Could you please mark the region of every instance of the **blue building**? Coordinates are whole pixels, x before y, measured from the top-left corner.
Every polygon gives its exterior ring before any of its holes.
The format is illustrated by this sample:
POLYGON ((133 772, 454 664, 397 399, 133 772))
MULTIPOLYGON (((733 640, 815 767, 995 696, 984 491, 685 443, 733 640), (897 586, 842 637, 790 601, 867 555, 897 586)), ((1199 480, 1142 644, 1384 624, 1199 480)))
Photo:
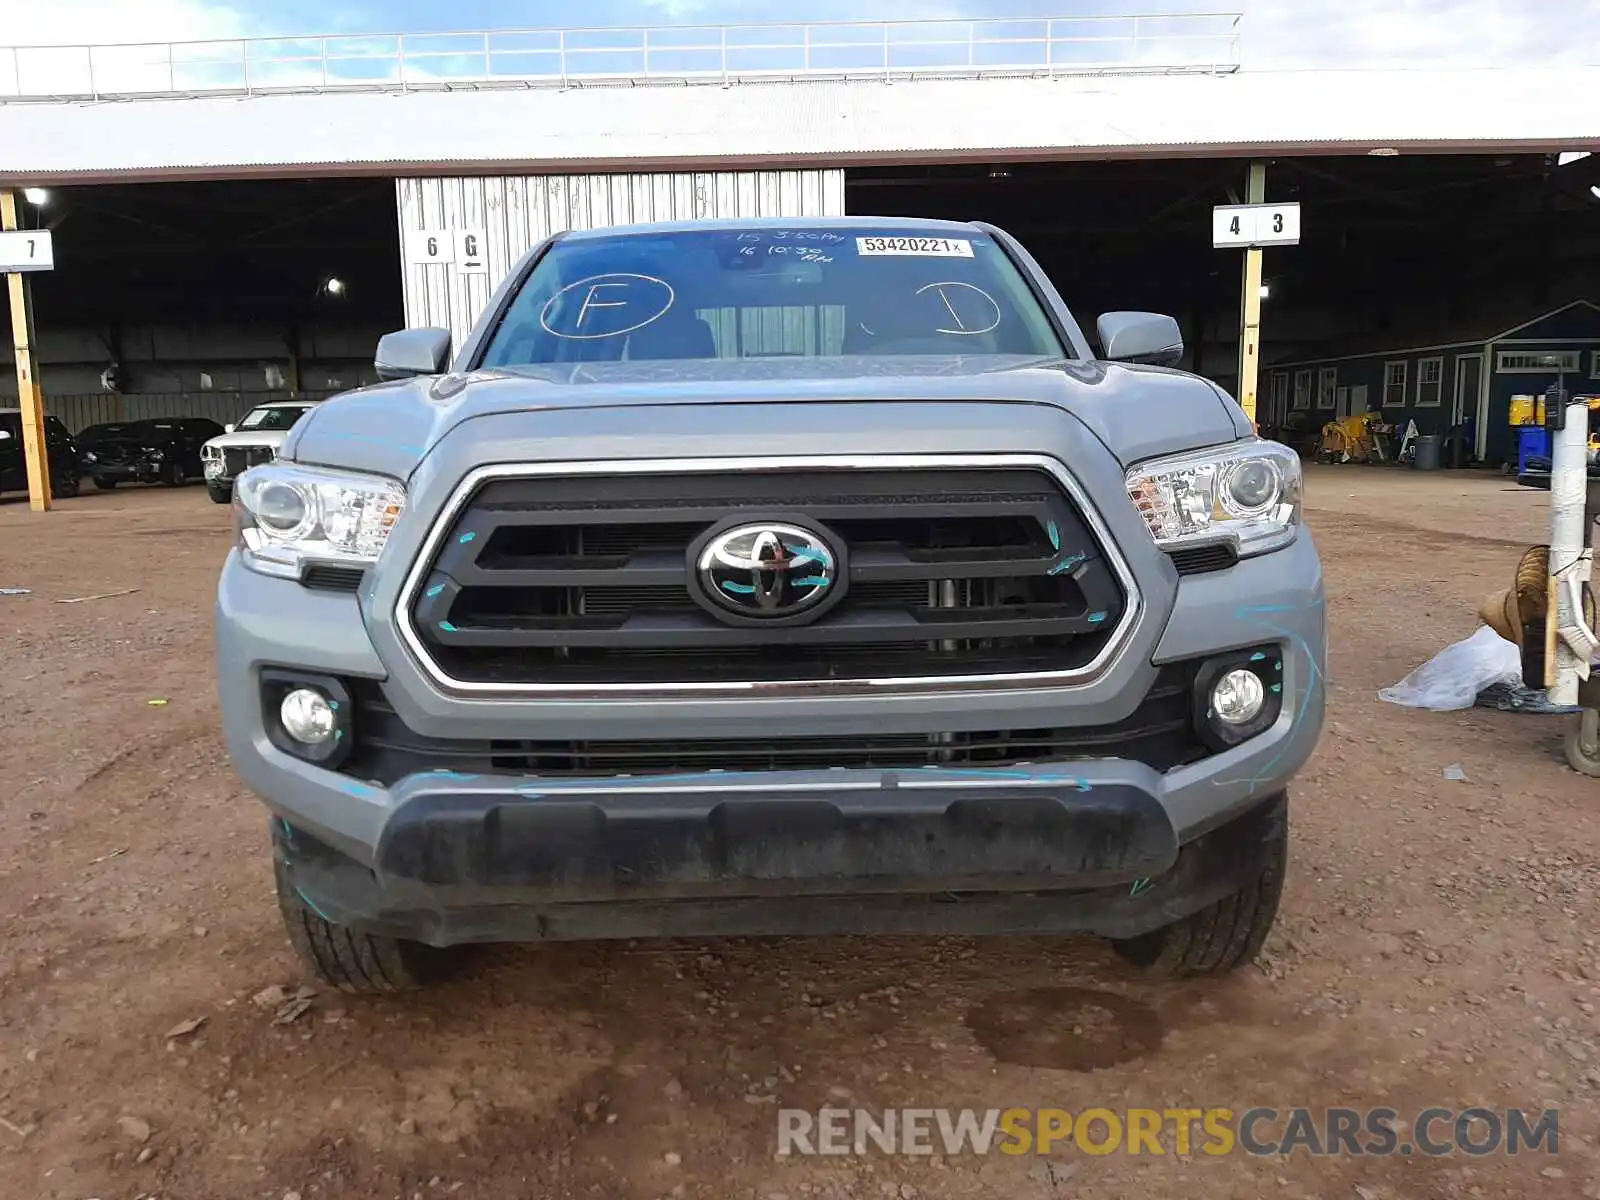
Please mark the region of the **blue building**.
POLYGON ((1495 465, 1515 456, 1516 435, 1508 424, 1512 396, 1541 394, 1562 377, 1570 392, 1600 392, 1600 306, 1580 299, 1548 312, 1527 314, 1521 319, 1466 320, 1441 332, 1385 335, 1320 348, 1313 356, 1303 349, 1267 367, 1263 390, 1266 423, 1280 425, 1292 414, 1303 414, 1297 420, 1315 426, 1337 417, 1380 408, 1386 421, 1402 428, 1413 419, 1420 433, 1445 433, 1457 426, 1468 426, 1477 459, 1495 465))

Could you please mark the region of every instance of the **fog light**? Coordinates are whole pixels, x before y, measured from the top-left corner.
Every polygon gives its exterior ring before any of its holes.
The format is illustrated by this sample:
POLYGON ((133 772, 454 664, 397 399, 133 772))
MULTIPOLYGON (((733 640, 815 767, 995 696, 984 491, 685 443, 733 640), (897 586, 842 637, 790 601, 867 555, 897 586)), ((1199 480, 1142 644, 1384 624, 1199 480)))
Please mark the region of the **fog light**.
POLYGON ((1239 668, 1226 672, 1213 688, 1211 704, 1216 719, 1228 726, 1241 726, 1249 724, 1261 713, 1266 697, 1265 687, 1260 677, 1251 670, 1239 668))
POLYGON ((337 720, 333 706, 321 692, 308 688, 296 688, 285 695, 281 703, 279 713, 281 723, 286 733, 296 741, 308 746, 323 745, 333 738, 336 730, 337 720))

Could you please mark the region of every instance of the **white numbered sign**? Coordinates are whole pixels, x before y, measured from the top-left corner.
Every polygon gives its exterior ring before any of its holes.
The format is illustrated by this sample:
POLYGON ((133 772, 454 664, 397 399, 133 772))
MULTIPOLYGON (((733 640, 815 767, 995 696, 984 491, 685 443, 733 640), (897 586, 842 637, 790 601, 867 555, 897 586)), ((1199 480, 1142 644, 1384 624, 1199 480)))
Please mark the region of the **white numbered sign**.
POLYGON ((413 264, 450 263, 455 261, 456 251, 456 236, 449 230, 426 229, 410 231, 407 236, 406 248, 409 261, 413 264))
POLYGON ((0 231, 0 273, 49 271, 54 269, 52 236, 49 230, 0 231))
POLYGON ((454 235, 456 246, 456 263, 460 272, 476 274, 486 274, 488 270, 486 240, 485 230, 480 229, 455 230, 454 235))
POLYGON ((1213 246, 1219 248, 1297 245, 1300 241, 1301 213, 1299 203, 1236 205, 1213 208, 1213 246))

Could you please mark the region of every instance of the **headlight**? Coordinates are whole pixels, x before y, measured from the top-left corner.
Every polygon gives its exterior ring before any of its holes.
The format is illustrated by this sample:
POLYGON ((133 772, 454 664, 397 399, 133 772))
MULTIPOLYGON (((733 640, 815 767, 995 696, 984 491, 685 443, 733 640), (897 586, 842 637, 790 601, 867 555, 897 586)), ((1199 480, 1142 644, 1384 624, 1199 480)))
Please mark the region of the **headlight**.
POLYGON ((83 455, 84 461, 92 463, 98 461, 98 455, 93 451, 86 451, 83 455))
POLYGON ((1233 541, 1241 557, 1265 553, 1289 543, 1301 518, 1302 472, 1299 458, 1289 447, 1260 439, 1140 464, 1127 474, 1128 492, 1159 545, 1166 549, 1193 542, 1233 541))
POLYGON ((223 456, 220 448, 209 444, 204 444, 201 449, 201 458, 204 460, 213 460, 220 461, 223 456))
POLYGON ((313 560, 358 565, 376 561, 405 505, 404 487, 390 479, 275 463, 252 468, 241 475, 234 484, 233 501, 238 536, 246 564, 261 573, 299 579, 304 562, 313 560))

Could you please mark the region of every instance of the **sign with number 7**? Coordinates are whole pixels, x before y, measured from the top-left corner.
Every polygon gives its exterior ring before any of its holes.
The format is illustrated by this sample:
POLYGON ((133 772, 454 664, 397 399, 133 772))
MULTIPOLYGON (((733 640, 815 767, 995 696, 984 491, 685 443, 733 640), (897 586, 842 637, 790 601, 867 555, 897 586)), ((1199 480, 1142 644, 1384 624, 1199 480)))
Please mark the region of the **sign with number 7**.
POLYGON ((54 269, 52 236, 49 230, 19 230, 0 232, 0 274, 22 272, 50 271, 54 269))

